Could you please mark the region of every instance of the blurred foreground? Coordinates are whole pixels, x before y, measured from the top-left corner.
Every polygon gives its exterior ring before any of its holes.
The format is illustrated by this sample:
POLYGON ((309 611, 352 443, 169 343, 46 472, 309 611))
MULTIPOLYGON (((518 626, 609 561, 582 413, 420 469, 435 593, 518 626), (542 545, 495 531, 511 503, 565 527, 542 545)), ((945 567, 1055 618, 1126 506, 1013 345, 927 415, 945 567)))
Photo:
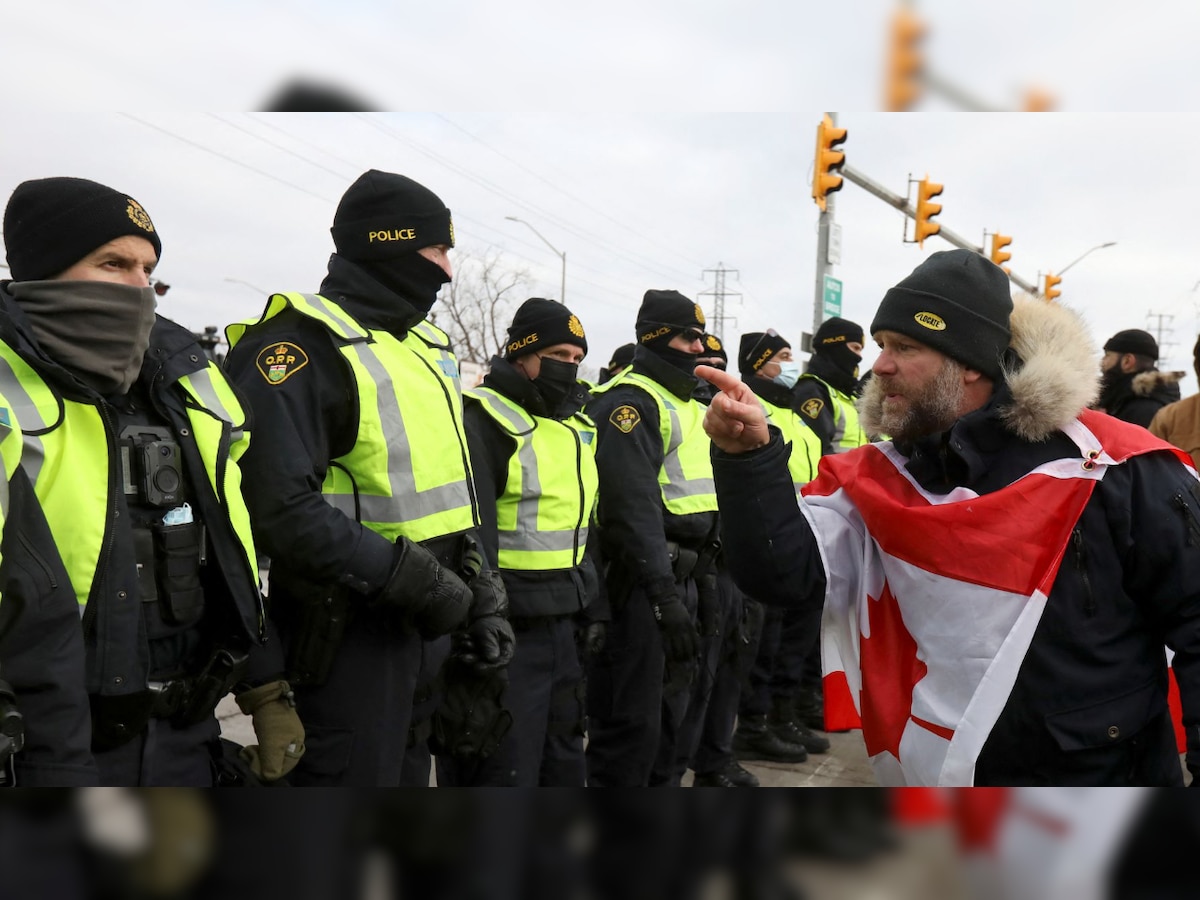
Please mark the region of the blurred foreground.
POLYGON ((0 792, 0 898, 310 898, 589 898, 735 900, 890 898, 1194 897, 1189 851, 1200 844, 1200 809, 1186 792, 1084 789, 653 791, 542 791, 488 790, 302 791, 282 790, 98 789, 0 792))

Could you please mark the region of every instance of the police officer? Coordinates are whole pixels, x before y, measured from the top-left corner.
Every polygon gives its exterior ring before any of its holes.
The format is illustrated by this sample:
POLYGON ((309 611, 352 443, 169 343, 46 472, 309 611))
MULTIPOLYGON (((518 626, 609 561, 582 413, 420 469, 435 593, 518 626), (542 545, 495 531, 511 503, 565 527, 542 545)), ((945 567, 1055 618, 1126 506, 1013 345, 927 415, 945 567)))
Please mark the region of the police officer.
POLYGON ((630 368, 599 390, 587 409, 598 428, 597 462, 600 481, 599 519, 612 615, 606 643, 588 674, 589 741, 587 751, 589 785, 642 785, 668 779, 678 736, 698 664, 697 578, 709 570, 715 551, 717 513, 708 444, 700 424, 706 407, 695 395, 700 386, 692 371, 701 349, 705 315, 692 300, 673 290, 649 290, 645 295, 636 319, 637 348, 630 368))
POLYGON ((637 345, 631 342, 620 346, 614 350, 612 357, 609 362, 599 373, 598 385, 602 385, 613 379, 622 371, 630 365, 637 345))
MULTIPOLYGON (((858 324, 839 317, 824 320, 813 337, 813 353, 795 387, 793 405, 803 419, 821 438, 823 455, 847 452, 869 442, 869 438, 860 425, 856 399, 861 392, 859 369, 863 348, 863 328, 858 324)), ((825 729, 824 702, 819 646, 813 646, 801 665, 798 689, 793 693, 791 715, 794 722, 808 729, 825 729)), ((795 613, 784 615, 793 630, 807 630, 807 626, 796 622, 795 613)))
POLYGON ((503 356, 494 357, 481 386, 466 393, 466 425, 483 522, 481 533, 487 558, 497 563, 506 587, 518 647, 508 669, 509 681, 504 703, 513 716, 513 728, 492 755, 475 766, 439 765, 439 784, 507 784, 519 786, 584 786, 586 779, 583 742, 585 724, 583 674, 575 641, 576 616, 589 606, 597 579, 586 549, 598 488, 594 451, 595 426, 580 410, 589 396, 577 381, 578 368, 588 349, 582 322, 560 302, 532 297, 519 307, 509 328, 503 356))
POLYGON ((514 648, 503 585, 496 572, 482 571, 473 536, 480 519, 464 429, 458 365, 445 334, 427 319, 441 285, 451 280, 452 214, 433 192, 405 176, 370 169, 351 185, 337 206, 332 229, 335 249, 319 294, 273 294, 258 322, 229 326, 228 370, 250 400, 260 436, 242 462, 255 532, 271 559, 270 612, 280 623, 308 736, 308 752, 291 780, 298 785, 399 785, 424 639, 457 632, 456 671, 490 672, 507 664, 514 648))
MULTIPOLYGON (((734 755, 731 744, 737 714, 741 683, 745 676, 747 650, 757 646, 757 635, 761 627, 761 610, 754 601, 747 601, 733 583, 718 552, 711 571, 697 581, 698 601, 716 599, 713 603, 698 602, 698 610, 712 610, 700 623, 702 664, 693 688, 693 700, 681 729, 670 783, 678 783, 689 766, 695 773, 693 787, 714 787, 759 786, 758 778, 739 764, 734 755), (697 698, 709 697, 706 705, 697 698)), ((725 371, 729 356, 719 336, 705 333, 702 338, 702 351, 696 362, 725 371)), ((707 403, 701 384, 700 398, 707 403)))
POLYGON ((839 317, 824 320, 813 337, 813 353, 795 385, 795 406, 825 443, 825 452, 841 453, 869 442, 860 425, 854 401, 859 392, 858 370, 863 350, 863 328, 858 324, 839 317))
MULTIPOLYGON (((795 720, 790 706, 799 687, 804 659, 817 648, 819 616, 782 609, 776 598, 756 598, 766 606, 757 655, 740 702, 738 726, 733 742, 734 750, 744 758, 803 763, 808 754, 828 751, 829 741, 795 720)), ((772 424, 776 424, 791 447, 787 464, 797 490, 815 477, 823 443, 804 418, 793 409, 793 389, 800 374, 800 364, 794 360, 790 343, 773 329, 741 335, 738 358, 742 378, 756 396, 772 424)), ((788 590, 787 585, 779 585, 780 592, 788 590)))
POLYGON ((1 390, 17 410, 26 450, 40 464, 26 468, 78 603, 85 651, 83 682, 90 697, 92 744, 101 784, 210 786, 219 727, 213 712, 218 701, 233 689, 244 712, 252 714, 259 744, 247 752, 254 771, 270 780, 285 774, 303 752, 303 732, 271 645, 259 648, 267 629, 237 459, 246 447, 246 416, 234 393, 187 330, 155 314, 155 294, 148 282, 162 249, 158 232, 144 208, 127 194, 82 178, 48 178, 19 184, 5 208, 4 235, 13 281, 4 283, 0 303, 1 390))

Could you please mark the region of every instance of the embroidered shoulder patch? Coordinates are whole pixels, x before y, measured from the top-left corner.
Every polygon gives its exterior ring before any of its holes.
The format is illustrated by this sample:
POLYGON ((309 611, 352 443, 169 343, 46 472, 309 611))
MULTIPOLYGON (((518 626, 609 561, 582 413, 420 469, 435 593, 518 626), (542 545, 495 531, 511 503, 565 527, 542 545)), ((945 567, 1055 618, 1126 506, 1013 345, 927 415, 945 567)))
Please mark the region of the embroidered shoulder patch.
POLYGON ((802 404, 800 408, 801 412, 810 418, 815 419, 819 415, 825 404, 821 399, 815 398, 810 398, 802 404))
POLYGON ((610 416, 610 422, 623 433, 628 434, 641 420, 639 412, 633 407, 629 405, 622 405, 614 410, 610 416))
POLYGON ((266 381, 273 385, 281 384, 298 371, 307 365, 309 361, 307 354, 296 344, 288 342, 280 342, 268 346, 261 351, 256 360, 256 366, 266 381))

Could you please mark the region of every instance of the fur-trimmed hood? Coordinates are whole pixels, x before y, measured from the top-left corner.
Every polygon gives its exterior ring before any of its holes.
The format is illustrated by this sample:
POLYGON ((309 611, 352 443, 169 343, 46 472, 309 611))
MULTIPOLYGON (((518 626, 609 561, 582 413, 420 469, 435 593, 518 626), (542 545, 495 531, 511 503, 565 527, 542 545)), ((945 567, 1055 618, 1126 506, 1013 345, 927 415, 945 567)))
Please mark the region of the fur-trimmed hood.
POLYGON ((1170 391, 1173 387, 1178 391, 1178 384, 1188 374, 1184 371, 1160 371, 1156 369, 1137 373, 1132 380, 1131 389, 1136 396, 1149 397, 1157 391, 1164 390, 1170 391))
POLYGON ((1042 441, 1068 424, 1096 400, 1099 390, 1099 351, 1084 320, 1070 308, 1023 294, 1013 297, 1014 306, 1010 322, 1010 348, 1021 362, 1005 367, 1004 376, 1012 395, 1012 401, 1000 411, 1007 429, 1025 440, 1042 441))

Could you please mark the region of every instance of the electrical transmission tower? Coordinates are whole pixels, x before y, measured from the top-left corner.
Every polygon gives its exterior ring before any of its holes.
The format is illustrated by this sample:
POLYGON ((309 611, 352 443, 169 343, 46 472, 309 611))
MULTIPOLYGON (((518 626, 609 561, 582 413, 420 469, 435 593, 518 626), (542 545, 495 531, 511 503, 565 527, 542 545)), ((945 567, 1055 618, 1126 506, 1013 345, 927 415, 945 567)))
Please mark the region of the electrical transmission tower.
POLYGON ((715 335, 724 343, 724 324, 726 320, 731 319, 736 323, 736 317, 725 315, 725 300, 727 296, 741 298, 741 292, 727 292, 725 286, 725 275, 732 272, 736 280, 740 270, 724 268, 723 263, 719 261, 717 269, 704 269, 704 275, 710 272, 715 274, 714 289, 701 292, 700 296, 710 296, 714 297, 711 333, 715 335))
POLYGON ((1174 329, 1169 324, 1175 315, 1170 314, 1147 312, 1147 322, 1152 319, 1157 319, 1157 324, 1147 328, 1154 336, 1159 348, 1160 365, 1167 360, 1170 355, 1166 349, 1174 346, 1174 342, 1169 340, 1164 341, 1164 337, 1170 337, 1174 329), (1164 325, 1164 319, 1168 324, 1164 325))

